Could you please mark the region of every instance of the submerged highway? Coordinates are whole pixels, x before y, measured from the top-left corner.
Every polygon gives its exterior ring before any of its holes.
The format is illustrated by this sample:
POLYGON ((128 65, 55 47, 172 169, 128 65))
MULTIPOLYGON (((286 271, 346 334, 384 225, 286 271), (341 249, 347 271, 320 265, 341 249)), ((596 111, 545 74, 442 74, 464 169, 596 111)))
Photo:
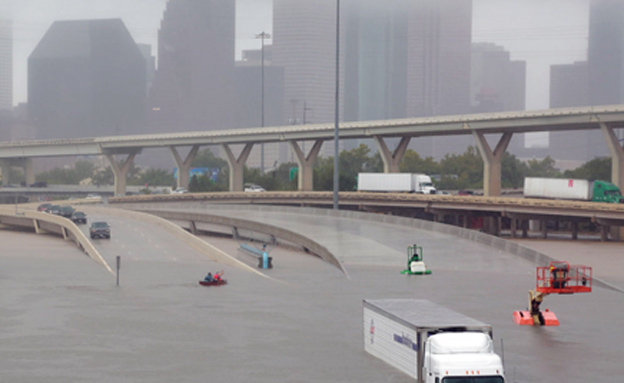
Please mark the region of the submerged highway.
MULTIPOLYGON (((313 214, 316 209, 274 212, 186 202, 185 209, 261 221, 303 233, 322 242, 339 260, 347 273, 322 259, 289 246, 270 247, 274 268, 263 271, 266 276, 215 262, 176 236, 164 224, 112 208, 84 207, 90 220, 106 220, 112 225, 112 238, 92 241, 113 269, 116 255, 121 257, 121 284, 115 287, 115 277, 72 244, 56 237, 0 229, 0 274, 0 365, 3 381, 30 382, 39 379, 48 382, 197 382, 203 380, 221 380, 231 382, 279 382, 354 381, 413 382, 411 378, 363 352, 362 299, 425 298, 493 325, 496 352, 503 355, 508 382, 566 381, 570 383, 605 380, 624 375, 624 333, 620 331, 624 304, 624 274, 611 270, 591 294, 547 297, 542 307, 551 309, 559 316, 561 327, 519 327, 512 322, 512 311, 527 307, 527 291, 535 286, 535 263, 525 257, 472 240, 432 230, 363 219, 313 214), (423 245, 425 261, 433 273, 428 276, 406 276, 399 273, 405 266, 407 245, 423 245), (224 269, 228 286, 204 288, 196 283, 207 273, 224 269)), ((239 243, 227 238, 201 237, 235 257, 239 243)), ((578 252, 572 255, 588 264, 604 258, 598 251, 583 258, 578 252)), ((547 251, 562 261, 567 257, 554 248, 547 251)))

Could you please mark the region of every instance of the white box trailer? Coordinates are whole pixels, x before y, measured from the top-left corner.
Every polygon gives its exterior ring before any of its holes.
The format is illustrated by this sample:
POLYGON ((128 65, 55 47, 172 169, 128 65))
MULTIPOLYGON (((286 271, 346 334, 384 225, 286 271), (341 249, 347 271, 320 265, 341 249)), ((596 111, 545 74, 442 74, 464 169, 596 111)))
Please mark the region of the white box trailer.
POLYGON ((436 190, 432 183, 431 179, 428 175, 415 173, 358 173, 358 191, 379 192, 403 192, 414 193, 435 194, 436 190))
POLYGON ((504 383, 504 373, 501 358, 493 352, 492 326, 426 300, 414 299, 377 299, 379 300, 363 300, 364 350, 409 375, 421 383, 445 383, 454 382, 477 383, 504 383))
POLYGON ((524 197, 531 197, 542 198, 563 199, 589 201, 592 200, 592 191, 590 181, 578 179, 537 178, 531 177, 526 177, 524 183, 524 197))

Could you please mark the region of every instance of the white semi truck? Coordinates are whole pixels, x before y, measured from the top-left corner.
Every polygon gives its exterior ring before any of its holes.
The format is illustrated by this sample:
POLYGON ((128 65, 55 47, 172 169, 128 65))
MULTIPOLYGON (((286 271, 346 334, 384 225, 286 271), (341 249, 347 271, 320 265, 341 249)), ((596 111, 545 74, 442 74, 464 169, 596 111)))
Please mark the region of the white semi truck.
POLYGON ((527 177, 524 181, 524 197, 529 198, 540 198, 551 199, 574 200, 613 203, 624 203, 624 199, 619 188, 611 182, 597 180, 592 181, 577 179, 539 178, 531 177, 527 177))
POLYGON ((493 351, 492 326, 426 300, 414 299, 378 299, 376 300, 363 300, 364 350, 414 378, 419 383, 505 383, 502 359, 493 351))
POLYGON ((400 192, 430 194, 436 194, 436 189, 433 184, 431 179, 428 175, 415 173, 358 173, 358 191, 377 192, 400 192))

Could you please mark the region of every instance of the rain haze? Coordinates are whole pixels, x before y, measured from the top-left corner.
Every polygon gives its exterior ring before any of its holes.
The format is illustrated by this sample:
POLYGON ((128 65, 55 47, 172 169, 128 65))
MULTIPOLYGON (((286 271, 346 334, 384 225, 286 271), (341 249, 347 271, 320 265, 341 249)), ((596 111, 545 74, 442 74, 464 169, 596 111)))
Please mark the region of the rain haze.
MULTIPOLYGON (((434 3, 397 0, 383 3, 383 12, 371 11, 376 1, 342 0, 342 18, 346 37, 342 36, 344 96, 340 117, 346 121, 543 109, 552 108, 550 75, 553 65, 571 65, 588 61, 590 0, 553 0, 545 1, 479 0, 457 2, 440 12, 438 22, 446 27, 446 37, 437 43, 446 53, 433 65, 443 69, 437 75, 425 74, 415 84, 405 84, 405 78, 414 78, 414 72, 427 60, 428 52, 414 53, 412 49, 420 44, 430 44, 407 30, 418 24, 409 18, 424 17, 426 5, 422 5, 421 16, 406 16, 390 11, 401 6, 434 3), (475 65, 475 51, 484 57, 495 51, 506 54, 503 72, 509 73, 506 79, 491 77, 488 82, 481 79, 491 68, 475 65), (391 49, 394 55, 382 64, 383 58, 391 49), (429 95, 425 89, 432 86, 441 87, 429 95)), ((183 69, 173 62, 186 60, 162 50, 158 45, 158 31, 177 44, 175 20, 164 20, 167 0, 94 0, 89 2, 68 0, 0 0, 0 18, 12 19, 13 41, 13 106, 28 101, 28 59, 54 21, 65 20, 121 19, 136 43, 150 45, 156 69, 154 88, 148 80, 147 110, 160 113, 148 113, 143 129, 122 129, 123 121, 114 122, 115 128, 95 131, 107 134, 157 133, 170 131, 174 120, 178 131, 197 131, 209 126, 214 130, 236 127, 260 127, 259 100, 247 91, 252 87, 260 87, 260 58, 250 50, 259 52, 262 44, 257 36, 262 32, 270 33, 264 44, 272 48, 266 53, 268 66, 265 92, 267 97, 265 126, 329 122, 333 120, 333 48, 332 35, 333 1, 324 1, 322 6, 296 0, 240 0, 235 2, 235 26, 235 31, 204 44, 215 58, 221 57, 219 67, 205 57, 193 64, 207 69, 204 80, 192 80, 204 87, 225 89, 224 93, 189 94, 186 100, 177 99, 176 112, 165 113, 164 105, 171 102, 172 90, 185 85, 171 83, 171 74, 183 69), (297 8, 320 12, 322 18, 309 25, 297 8), (298 58, 289 50, 296 46, 307 46, 315 60, 308 60, 303 52, 298 58), (191 107, 199 99, 205 99, 215 109, 191 107), (305 41, 295 41, 291 31, 298 28, 305 41), (171 56, 171 61, 161 69, 163 57, 171 56), (229 69, 234 65, 231 55, 237 60, 236 70, 229 69), (242 90, 246 95, 242 97, 235 95, 242 90)), ((447 153, 462 153, 466 147, 466 141, 423 145, 413 148, 425 155, 440 159, 447 153)), ((549 139, 547 133, 526 134, 524 147, 547 148, 549 139)), ((276 149, 269 162, 283 163, 288 157, 283 149, 276 149)), ((231 15, 222 2, 219 16, 211 10, 220 20, 227 20, 231 15)), ((575 100, 563 102, 561 106, 596 105, 575 100)), ((523 153, 522 157, 543 157, 544 153, 523 153)), ((216 36, 220 31, 205 29, 206 36, 216 36)), ((56 133, 54 122, 44 129, 56 133)), ((89 136, 92 132, 83 132, 80 136, 89 136)), ((199 40, 191 44, 201 45, 199 40)))

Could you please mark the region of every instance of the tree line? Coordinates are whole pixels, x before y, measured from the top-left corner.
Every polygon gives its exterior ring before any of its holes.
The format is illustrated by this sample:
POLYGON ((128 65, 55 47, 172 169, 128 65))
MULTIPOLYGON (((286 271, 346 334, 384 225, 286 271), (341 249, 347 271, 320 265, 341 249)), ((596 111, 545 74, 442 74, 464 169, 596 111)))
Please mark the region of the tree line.
MULTIPOLYGON (((478 189, 483 188, 483 162, 475 146, 470 146, 463 154, 448 154, 438 161, 430 157, 422 157, 415 151, 408 148, 400 165, 400 171, 410 173, 423 173, 433 176, 436 187, 441 190, 478 189)), ((573 178, 611 181, 611 161, 610 157, 596 158, 573 170, 559 171, 555 166, 555 160, 549 157, 540 160, 532 159, 525 162, 506 152, 501 160, 501 184, 503 188, 521 188, 525 177, 573 178)), ((357 189, 357 174, 363 172, 383 172, 383 163, 379 152, 373 153, 368 146, 363 144, 351 150, 343 151, 339 154, 339 182, 341 191, 352 191, 357 189)), ((36 179, 51 184, 77 184, 81 181, 90 178, 93 185, 111 185, 115 182, 111 167, 98 168, 90 161, 79 159, 71 169, 57 168, 36 175, 36 179)), ((190 192, 228 191, 229 187, 229 169, 226 161, 214 155, 210 149, 206 148, 198 153, 190 166, 200 168, 217 169, 217 180, 213 180, 212 174, 202 174, 191 178, 189 188, 190 192)), ((292 162, 283 163, 277 168, 262 175, 258 168, 244 168, 244 179, 246 183, 254 183, 262 186, 267 190, 297 190, 297 164, 292 162)), ((133 166, 128 173, 128 185, 152 185, 176 187, 173 170, 142 168, 133 166)), ((333 191, 333 157, 318 156, 313 168, 314 191, 333 191)))

